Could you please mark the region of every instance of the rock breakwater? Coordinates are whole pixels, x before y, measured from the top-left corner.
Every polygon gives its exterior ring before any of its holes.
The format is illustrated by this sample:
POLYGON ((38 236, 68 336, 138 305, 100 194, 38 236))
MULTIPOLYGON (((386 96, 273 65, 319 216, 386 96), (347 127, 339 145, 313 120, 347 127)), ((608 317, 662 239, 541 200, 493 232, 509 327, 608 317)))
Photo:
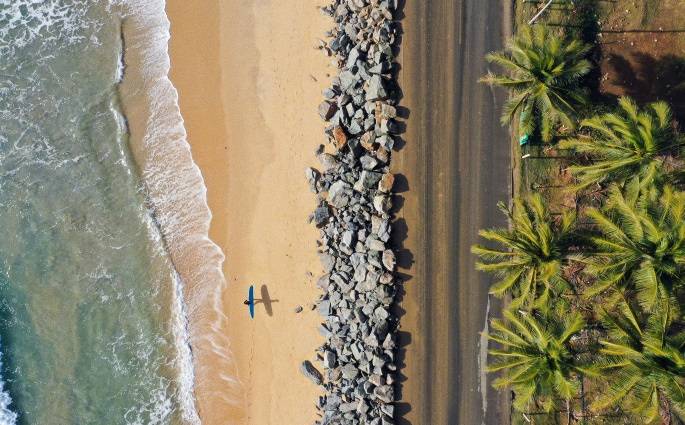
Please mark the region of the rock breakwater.
POLYGON ((307 168, 306 177, 312 192, 317 193, 318 205, 309 219, 320 229, 319 254, 325 273, 316 283, 323 292, 315 306, 324 320, 319 329, 326 341, 318 350, 317 356, 323 367, 323 374, 309 361, 302 362, 302 373, 326 391, 317 402, 321 417, 317 425, 350 424, 390 425, 394 423, 397 318, 390 312, 396 293, 395 254, 390 246, 392 195, 394 177, 390 172, 389 163, 398 130, 396 107, 399 91, 393 76, 394 50, 398 31, 393 17, 397 8, 396 0, 335 0, 320 10, 334 19, 335 27, 326 34, 329 38, 318 46, 334 61, 340 71, 323 93, 324 99, 319 108, 319 114, 328 124, 326 132, 329 144, 316 150, 321 169, 307 168))

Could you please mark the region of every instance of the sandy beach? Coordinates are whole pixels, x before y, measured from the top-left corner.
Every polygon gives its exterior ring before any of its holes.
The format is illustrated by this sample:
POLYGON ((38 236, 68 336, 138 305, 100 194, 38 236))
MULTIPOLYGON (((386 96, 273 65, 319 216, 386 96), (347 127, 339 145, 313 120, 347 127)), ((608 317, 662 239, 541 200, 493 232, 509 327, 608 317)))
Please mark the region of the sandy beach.
POLYGON ((275 1, 204 1, 201 8, 194 2, 171 0, 166 6, 171 22, 171 78, 179 93, 180 105, 194 159, 202 171, 208 190, 208 200, 213 216, 209 236, 222 247, 227 257, 224 270, 228 284, 222 297, 226 316, 225 334, 230 342, 236 370, 220 370, 225 361, 216 356, 215 362, 207 356, 197 360, 197 405, 204 424, 302 424, 316 420, 315 402, 319 389, 299 373, 299 365, 303 359, 312 359, 321 340, 317 330, 319 317, 306 306, 316 299, 315 276, 321 271, 316 252, 316 229, 305 221, 314 206, 314 196, 308 192, 303 170, 314 160, 313 150, 323 141, 322 124, 317 118, 316 108, 333 68, 327 66, 327 58, 313 46, 330 24, 312 1, 281 2, 275 1), (256 304, 256 319, 251 321, 242 302, 251 283, 255 285, 257 299, 266 291, 272 302, 256 304), (219 391, 232 374, 237 374, 241 396, 231 400, 219 391), (299 304, 306 308, 299 315, 293 311, 299 304))

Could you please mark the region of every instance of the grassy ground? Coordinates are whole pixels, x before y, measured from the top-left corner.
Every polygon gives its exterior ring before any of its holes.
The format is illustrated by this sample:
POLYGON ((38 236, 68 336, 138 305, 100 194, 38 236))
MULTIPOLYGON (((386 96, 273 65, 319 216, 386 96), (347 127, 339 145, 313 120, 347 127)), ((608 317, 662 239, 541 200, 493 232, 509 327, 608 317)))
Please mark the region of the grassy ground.
MULTIPOLYGON (((629 95, 642 104, 663 99, 670 104, 681 129, 685 128, 685 3, 681 0, 578 0, 565 4, 555 4, 537 21, 565 31, 596 46, 591 56, 597 67, 588 78, 587 84, 593 94, 593 112, 611 108, 618 96, 629 95)), ((512 127, 513 170, 514 193, 517 197, 538 191, 547 199, 554 210, 575 209, 596 201, 591 194, 580 201, 563 189, 572 181, 565 169, 571 160, 563 153, 548 146, 518 146, 518 129, 512 127)), ((528 415, 513 414, 512 424, 569 424, 567 412, 545 415, 532 413, 528 415)), ((570 423, 599 424, 638 424, 635 420, 617 411, 606 411, 570 423)), ((543 3, 517 0, 515 10, 515 27, 525 26, 543 3)), ((583 394, 573 403, 572 410, 580 417, 587 411, 584 407, 591 402, 593 394, 605 390, 585 381, 583 394)))

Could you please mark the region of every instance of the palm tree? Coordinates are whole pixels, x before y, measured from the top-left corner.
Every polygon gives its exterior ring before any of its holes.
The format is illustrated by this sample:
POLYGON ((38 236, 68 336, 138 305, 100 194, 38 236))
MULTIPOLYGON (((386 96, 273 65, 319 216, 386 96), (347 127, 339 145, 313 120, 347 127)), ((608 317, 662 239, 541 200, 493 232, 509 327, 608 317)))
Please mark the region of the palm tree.
POLYGON ((622 289, 637 290, 637 298, 644 309, 652 310, 659 300, 672 299, 676 291, 682 287, 685 276, 685 193, 675 191, 667 185, 661 190, 640 190, 644 187, 637 178, 626 184, 623 193, 617 185, 611 185, 604 210, 590 208, 587 213, 597 228, 598 234, 589 238, 595 248, 590 256, 571 256, 576 260, 586 263, 586 273, 596 277, 596 284, 585 295, 592 296, 609 289, 622 289))
POLYGON ((492 85, 502 86, 511 90, 511 96, 505 105, 502 117, 502 124, 510 124, 518 114, 520 121, 520 131, 525 134, 533 134, 537 127, 544 141, 550 141, 555 130, 560 124, 570 129, 575 127, 574 117, 577 113, 579 107, 587 103, 585 94, 580 84, 581 78, 587 74, 591 68, 591 64, 585 57, 591 47, 578 40, 568 40, 552 33, 543 25, 532 27, 525 26, 508 44, 504 52, 494 52, 487 55, 486 59, 490 62, 502 66, 510 75, 496 75, 490 72, 479 81, 492 85))
POLYGON ((602 347, 600 351, 604 357, 598 369, 605 371, 601 378, 608 381, 608 390, 601 392, 599 398, 593 402, 592 408, 601 409, 613 406, 622 406, 641 418, 642 423, 670 423, 671 412, 675 412, 681 419, 685 419, 685 333, 669 330, 672 313, 667 302, 655 313, 648 317, 645 324, 641 324, 638 315, 627 303, 622 303, 621 314, 613 315, 605 313, 603 321, 608 330, 609 339, 600 341, 602 347))
POLYGON ((540 308, 545 308, 550 298, 550 292, 559 292, 568 286, 561 276, 562 264, 573 241, 576 215, 570 212, 565 212, 557 219, 553 218, 541 196, 536 193, 523 200, 515 198, 513 209, 509 209, 501 202, 497 205, 509 218, 511 228, 505 228, 482 230, 478 233, 484 238, 501 245, 501 249, 489 248, 479 244, 472 246, 472 251, 481 258, 476 264, 476 269, 493 273, 499 280, 491 286, 490 293, 500 297, 508 293, 514 296, 511 307, 516 309, 526 303, 531 303, 540 308))
POLYGON ((504 314, 507 321, 493 319, 490 324, 494 330, 487 338, 499 344, 501 348, 489 349, 489 354, 497 359, 487 366, 487 372, 503 371, 503 375, 493 382, 493 386, 498 389, 511 387, 515 393, 514 406, 518 411, 525 411, 537 404, 548 413, 555 405, 555 401, 562 399, 568 401, 577 395, 579 388, 579 375, 583 374, 594 375, 593 367, 580 365, 570 345, 571 338, 580 332, 585 323, 578 313, 570 313, 541 316, 528 312, 514 312, 506 310, 504 314))
POLYGON ((591 134, 561 141, 559 145, 561 149, 571 149, 590 156, 593 162, 587 165, 576 165, 568 168, 580 180, 576 188, 581 189, 597 183, 614 182, 621 184, 631 177, 638 176, 646 185, 659 179, 670 153, 679 146, 679 141, 674 131, 671 110, 665 102, 652 103, 640 111, 632 99, 624 97, 619 100, 620 111, 592 117, 581 122, 581 128, 589 130, 591 134))

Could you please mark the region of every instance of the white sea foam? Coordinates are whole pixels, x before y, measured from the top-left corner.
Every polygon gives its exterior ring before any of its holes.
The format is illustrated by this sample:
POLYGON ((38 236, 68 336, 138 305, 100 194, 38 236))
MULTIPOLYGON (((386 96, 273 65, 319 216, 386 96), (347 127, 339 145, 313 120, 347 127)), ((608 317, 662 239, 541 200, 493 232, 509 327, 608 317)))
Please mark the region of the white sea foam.
POLYGON ((60 43, 75 42, 84 38, 81 34, 83 27, 94 24, 84 16, 88 8, 88 0, 0 0, 0 39, 11 39, 12 43, 2 43, 0 50, 1 55, 9 55, 12 49, 24 47, 39 38, 43 44, 51 40, 59 40, 60 43))
POLYGON ((165 15, 165 0, 123 0, 116 2, 124 9, 124 32, 127 60, 130 52, 135 52, 136 69, 126 68, 125 82, 129 73, 140 72, 140 80, 132 96, 139 101, 143 96, 149 106, 143 140, 132 140, 143 145, 133 146, 154 215, 174 264, 180 276, 175 282, 176 297, 174 330, 177 343, 183 416, 187 423, 196 424, 200 422, 195 406, 193 394, 198 391, 211 398, 212 407, 235 406, 243 398, 240 384, 235 375, 235 367, 225 329, 226 323, 221 298, 226 282, 222 270, 225 257, 221 250, 208 236, 212 216, 207 203, 206 187, 200 171, 193 160, 178 102, 178 93, 169 79, 170 59, 168 52, 168 42, 170 38, 170 22, 165 15), (211 368, 205 363, 211 358, 211 368))
POLYGON ((187 315, 184 299, 184 287, 182 278, 176 273, 173 280, 174 284, 174 295, 172 311, 173 313, 173 322, 172 327, 174 335, 176 346, 178 350, 178 369, 180 370, 179 387, 181 395, 181 410, 183 415, 183 419, 189 423, 198 424, 201 422, 196 409, 193 396, 195 378, 191 348, 189 344, 189 337, 187 315))
MULTIPOLYGON (((12 402, 11 398, 9 394, 5 389, 5 383, 1 376, 0 379, 0 425, 16 425, 18 416, 18 415, 9 408, 12 402)), ((2 367, 1 354, 0 356, 0 370, 2 367)))

